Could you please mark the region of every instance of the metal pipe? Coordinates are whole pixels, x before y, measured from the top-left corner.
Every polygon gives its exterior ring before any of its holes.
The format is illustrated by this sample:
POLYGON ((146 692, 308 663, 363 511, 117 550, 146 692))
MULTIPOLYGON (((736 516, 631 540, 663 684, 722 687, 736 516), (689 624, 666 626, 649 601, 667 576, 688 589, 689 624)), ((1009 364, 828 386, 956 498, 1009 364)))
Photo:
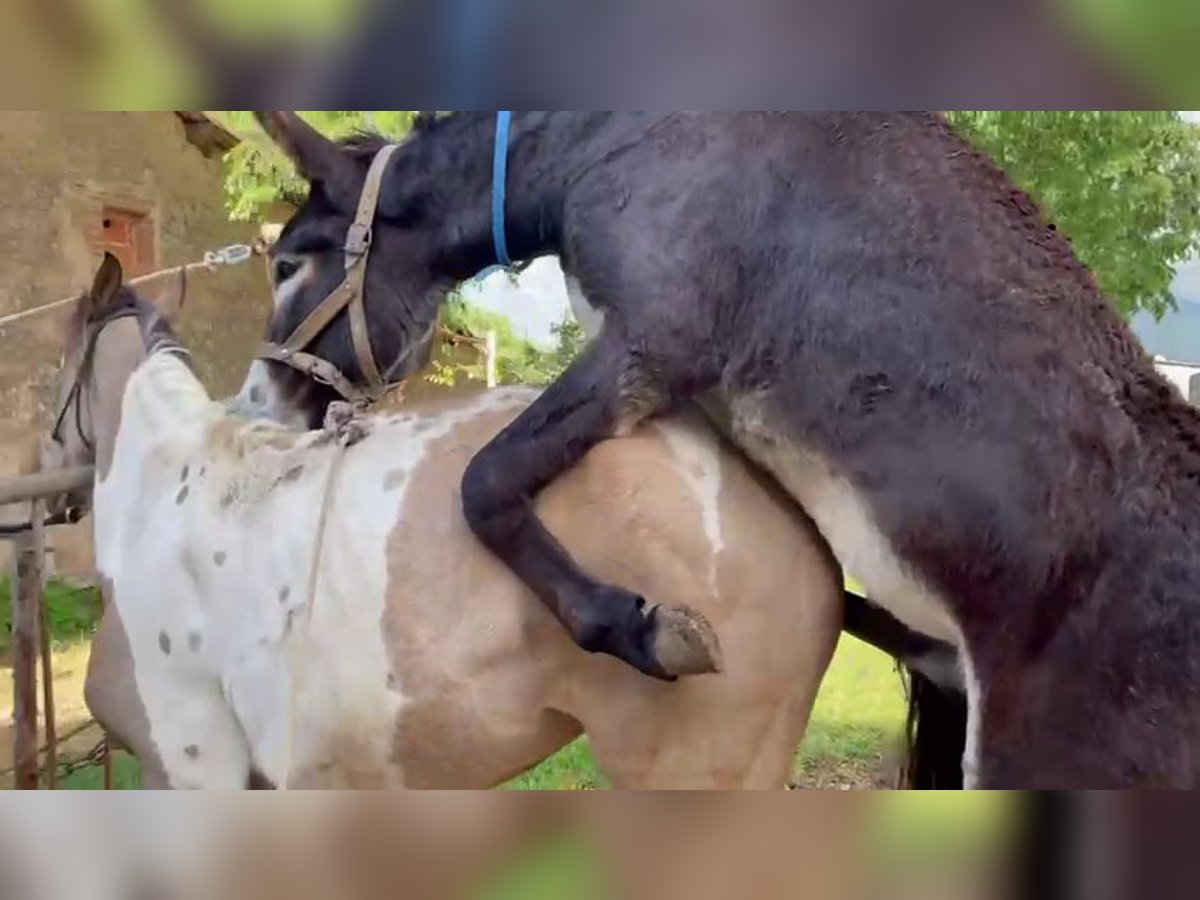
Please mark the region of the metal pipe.
POLYGON ((90 466, 51 470, 29 474, 11 476, 0 478, 0 506, 58 495, 63 493, 90 488, 94 480, 94 469, 90 466))

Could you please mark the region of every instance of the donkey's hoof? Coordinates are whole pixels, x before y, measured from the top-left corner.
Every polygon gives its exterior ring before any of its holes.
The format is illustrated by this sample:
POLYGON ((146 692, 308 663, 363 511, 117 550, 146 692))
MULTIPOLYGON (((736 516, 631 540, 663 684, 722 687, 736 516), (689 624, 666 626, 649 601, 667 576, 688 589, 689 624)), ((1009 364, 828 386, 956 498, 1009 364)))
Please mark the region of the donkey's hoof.
POLYGON ((685 606, 664 606, 654 609, 655 630, 654 641, 654 657, 665 672, 672 676, 686 676, 721 672, 722 667, 721 649, 718 638, 710 623, 700 612, 685 606))

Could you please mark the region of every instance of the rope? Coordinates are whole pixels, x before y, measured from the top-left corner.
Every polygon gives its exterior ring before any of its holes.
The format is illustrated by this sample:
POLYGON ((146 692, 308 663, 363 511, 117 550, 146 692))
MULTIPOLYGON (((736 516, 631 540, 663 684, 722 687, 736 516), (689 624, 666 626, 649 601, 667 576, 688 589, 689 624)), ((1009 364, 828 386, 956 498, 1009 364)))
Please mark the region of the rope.
MULTIPOLYGON (((296 665, 297 657, 304 655, 299 651, 306 650, 318 586, 319 572, 325 543, 324 538, 338 482, 349 447, 366 436, 369 427, 351 403, 332 403, 327 411, 324 429, 336 436, 337 441, 327 474, 316 526, 313 554, 307 582, 304 609, 299 638, 291 643, 289 655, 290 664, 288 676, 299 670, 296 665)), ((286 761, 282 782, 276 785, 277 789, 286 790, 292 767, 292 751, 295 733, 297 690, 289 684, 287 731, 285 747, 286 761)))
MULTIPOLYGON (((266 253, 267 245, 263 239, 257 239, 251 244, 233 244, 215 251, 207 251, 200 261, 162 269, 129 280, 125 283, 130 286, 135 286, 155 280, 167 275, 175 274, 179 275, 183 289, 186 290, 188 272, 202 269, 212 272, 223 266, 230 266, 242 263, 254 256, 266 253)), ((74 294, 53 301, 6 315, 0 317, 0 329, 5 327, 79 301, 80 294, 74 294)))

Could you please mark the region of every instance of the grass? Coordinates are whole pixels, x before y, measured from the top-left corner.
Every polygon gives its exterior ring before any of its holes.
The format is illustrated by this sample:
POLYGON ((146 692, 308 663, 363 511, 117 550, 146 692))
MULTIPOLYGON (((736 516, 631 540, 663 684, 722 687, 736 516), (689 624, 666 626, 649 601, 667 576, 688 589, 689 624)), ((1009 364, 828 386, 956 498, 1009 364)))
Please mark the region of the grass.
POLYGON ((598 771, 586 737, 580 737, 533 769, 502 787, 512 790, 586 790, 607 789, 611 786, 607 779, 598 771))
MULTIPOLYGON (((115 751, 113 755, 113 778, 114 790, 136 790, 140 788, 140 768, 136 758, 122 751, 115 751)), ((60 780, 59 787, 64 790, 103 790, 103 768, 98 765, 89 765, 73 772, 60 780)))
MULTIPOLYGON (((903 689, 893 659, 851 635, 843 633, 833 660, 820 688, 805 737, 797 755, 796 778, 804 786, 823 787, 868 786, 892 786, 890 778, 881 785, 880 779, 888 752, 899 749, 906 711, 903 689)), ((847 576, 845 582, 846 588, 864 597, 866 593, 857 580, 847 576)))
POLYGON ((807 731, 797 756, 797 768, 802 781, 831 787, 846 784, 861 784, 878 773, 888 751, 897 746, 904 726, 905 712, 903 689, 892 660, 874 648, 847 634, 843 634, 814 706, 807 731))
MULTIPOLYGON (((102 601, 99 590, 93 587, 77 587, 56 579, 46 585, 47 621, 54 648, 60 649, 82 640, 90 639, 98 622, 102 607, 102 601)), ((0 580, 0 660, 6 660, 11 651, 12 627, 11 585, 7 577, 0 580)))
MULTIPOLYGON (((55 719, 60 736, 66 736, 91 719, 83 698, 83 687, 90 649, 90 640, 101 612, 102 602, 98 591, 92 588, 80 588, 55 580, 46 585, 47 621, 53 650, 52 661, 55 692, 55 719)), ((13 693, 11 659, 11 591, 7 580, 0 580, 0 773, 12 766, 11 721, 13 693)), ((60 760, 78 759, 88 753, 101 738, 98 727, 90 727, 60 743, 60 760)), ((86 770, 74 774, 70 779, 81 784, 92 781, 101 786, 101 771, 97 768, 94 776, 86 770)), ((0 785, 11 785, 11 776, 0 777, 0 785)))

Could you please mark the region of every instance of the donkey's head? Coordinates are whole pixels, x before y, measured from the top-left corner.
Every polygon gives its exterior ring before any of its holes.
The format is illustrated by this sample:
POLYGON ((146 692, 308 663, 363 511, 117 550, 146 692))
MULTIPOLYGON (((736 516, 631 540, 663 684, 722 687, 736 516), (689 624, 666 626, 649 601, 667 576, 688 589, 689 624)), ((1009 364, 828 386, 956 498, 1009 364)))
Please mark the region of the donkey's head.
MULTIPOLYGON (((119 425, 122 397, 130 375, 152 351, 169 348, 180 349, 167 318, 177 313, 183 295, 162 298, 170 307, 162 310, 123 284, 123 270, 116 257, 106 252, 89 289, 81 296, 70 321, 60 371, 56 410, 49 434, 42 447, 42 470, 95 464, 101 479, 106 474, 119 425)), ((62 513, 67 508, 82 509, 86 497, 76 496, 60 499, 51 513, 62 513)))
POLYGON ((284 228, 270 254, 275 306, 262 351, 250 370, 238 399, 242 408, 291 424, 318 426, 330 401, 362 392, 374 396, 426 366, 433 347, 439 305, 450 288, 492 261, 489 208, 491 139, 485 115, 459 114, 435 122, 424 118, 409 137, 394 147, 378 136, 359 136, 338 143, 325 137, 291 112, 257 113, 260 122, 309 183, 308 197, 284 228))

